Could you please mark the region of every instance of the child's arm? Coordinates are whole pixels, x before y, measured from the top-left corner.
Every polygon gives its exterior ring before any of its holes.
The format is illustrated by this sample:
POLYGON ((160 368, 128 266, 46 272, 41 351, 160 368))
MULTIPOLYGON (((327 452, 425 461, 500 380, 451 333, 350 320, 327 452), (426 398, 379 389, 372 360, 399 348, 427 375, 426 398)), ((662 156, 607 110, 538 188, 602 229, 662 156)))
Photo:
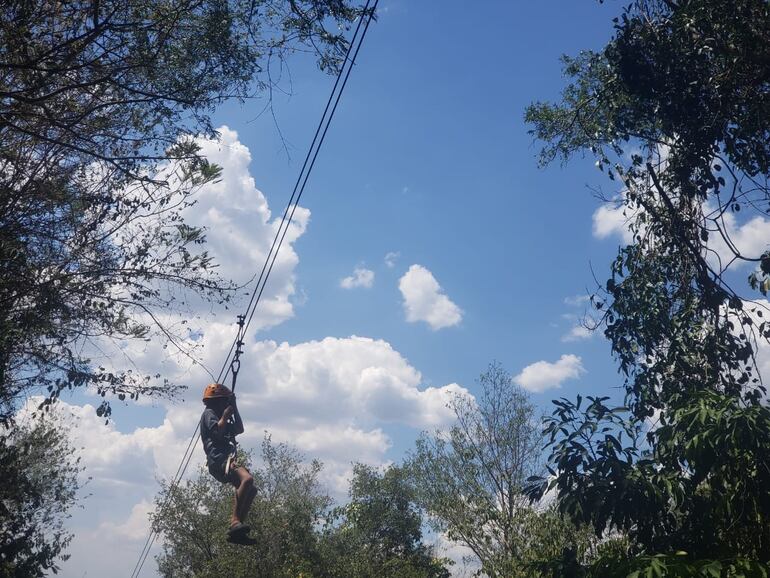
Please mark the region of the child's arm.
POLYGON ((233 407, 234 423, 234 435, 241 435, 244 431, 244 426, 239 412, 237 407, 235 395, 233 394, 231 399, 233 404, 229 407, 233 407))
POLYGON ((217 422, 217 433, 221 435, 222 432, 225 432, 226 424, 230 417, 235 411, 232 406, 227 406, 224 410, 222 415, 217 422))

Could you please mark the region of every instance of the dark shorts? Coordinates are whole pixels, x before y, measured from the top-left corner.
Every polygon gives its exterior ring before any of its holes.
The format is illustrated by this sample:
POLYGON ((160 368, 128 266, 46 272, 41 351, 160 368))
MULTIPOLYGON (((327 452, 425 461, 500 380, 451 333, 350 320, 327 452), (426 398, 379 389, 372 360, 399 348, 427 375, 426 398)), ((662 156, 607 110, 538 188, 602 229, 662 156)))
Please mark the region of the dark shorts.
POLYGON ((208 464, 208 471, 216 480, 222 483, 232 484, 236 487, 240 485, 240 479, 232 467, 228 475, 225 474, 226 458, 224 460, 215 462, 209 461, 208 464))

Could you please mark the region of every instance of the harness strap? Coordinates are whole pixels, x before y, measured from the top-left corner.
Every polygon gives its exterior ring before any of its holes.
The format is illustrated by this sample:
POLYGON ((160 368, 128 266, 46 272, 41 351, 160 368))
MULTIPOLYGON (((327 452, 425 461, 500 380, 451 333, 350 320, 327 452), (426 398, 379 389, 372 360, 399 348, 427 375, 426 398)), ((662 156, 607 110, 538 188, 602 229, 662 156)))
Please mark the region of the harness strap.
POLYGON ((235 457, 235 454, 230 454, 227 458, 225 466, 225 476, 229 476, 235 457))

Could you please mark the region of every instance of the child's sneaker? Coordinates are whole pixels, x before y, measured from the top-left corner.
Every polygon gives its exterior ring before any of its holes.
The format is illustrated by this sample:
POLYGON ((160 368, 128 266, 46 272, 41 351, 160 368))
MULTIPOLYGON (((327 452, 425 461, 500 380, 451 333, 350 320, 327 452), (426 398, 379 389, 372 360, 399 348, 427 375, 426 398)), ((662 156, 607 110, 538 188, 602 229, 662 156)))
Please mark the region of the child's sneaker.
POLYGON ((238 522, 232 525, 231 525, 227 532, 229 536, 239 534, 247 534, 250 530, 249 526, 240 522, 238 522))
POLYGON ((253 545, 257 544, 257 540, 253 539, 245 533, 241 532, 237 533, 228 533, 227 541, 234 544, 243 545, 253 545))

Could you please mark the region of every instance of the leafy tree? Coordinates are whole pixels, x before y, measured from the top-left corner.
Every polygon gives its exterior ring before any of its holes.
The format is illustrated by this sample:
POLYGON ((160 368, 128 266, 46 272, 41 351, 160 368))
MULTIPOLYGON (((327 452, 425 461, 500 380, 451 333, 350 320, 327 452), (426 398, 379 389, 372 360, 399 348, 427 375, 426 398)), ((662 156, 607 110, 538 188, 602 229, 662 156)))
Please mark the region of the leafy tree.
MULTIPOLYGON (((297 451, 284 444, 276 444, 266 435, 262 445, 260 466, 249 466, 258 491, 248 522, 257 544, 247 548, 230 544, 225 540, 232 500, 232 488, 216 481, 202 469, 196 478, 174 488, 165 483, 156 498, 156 508, 151 517, 152 528, 163 538, 163 551, 157 558, 159 573, 165 577, 230 578, 258 576, 268 578, 382 576, 425 578, 445 578, 449 575, 442 562, 434 558, 430 548, 422 544, 422 517, 414 505, 411 489, 402 470, 392 467, 382 474, 368 467, 357 464, 351 486, 349 504, 332 510, 330 497, 319 487, 318 476, 322 466, 317 460, 305 464, 297 451)), ((248 455, 240 457, 248 465, 248 455)))
POLYGON ((73 536, 63 527, 68 511, 75 502, 77 493, 81 486, 78 476, 82 469, 79 464, 79 459, 65 437, 60 435, 59 429, 48 418, 38 418, 29 422, 16 424, 12 429, 3 431, 0 437, 0 488, 0 576, 4 578, 37 578, 58 570, 58 562, 69 558, 64 552, 73 536))
POLYGON ((445 566, 445 562, 434 557, 431 548, 422 543, 422 516, 414 502, 414 494, 405 471, 395 466, 388 467, 382 474, 372 467, 356 463, 351 483, 349 503, 335 510, 330 517, 324 535, 323 550, 327 568, 324 575, 343 578, 348 577, 447 578, 450 574, 445 566))
POLYGON ((545 142, 541 160, 566 159, 578 151, 592 151, 600 168, 623 187, 618 203, 628 218, 634 242, 621 248, 606 285, 592 297, 624 379, 625 403, 613 408, 604 397, 558 401, 547 426, 554 480, 539 480, 530 490, 535 498, 551 486, 558 489, 560 509, 576 522, 591 524, 599 535, 614 527, 630 537, 632 561, 614 566, 618 574, 662 568, 678 575, 736 575, 770 561, 769 451, 770 414, 756 360, 758 341, 770 338, 770 328, 763 319, 766 303, 747 299, 732 287, 727 268, 735 262, 751 263, 758 268, 749 276, 749 286, 765 294, 770 285, 770 253, 747 255, 733 241, 732 213, 765 213, 770 199, 767 186, 770 160, 770 5, 763 0, 639 0, 629 5, 615 21, 615 34, 604 50, 565 59, 565 74, 572 79, 559 104, 536 103, 526 111, 535 136, 545 142))
MULTIPOLYGON (((267 435, 262 444, 262 464, 257 468, 251 469, 258 493, 252 506, 250 517, 251 534, 259 543, 247 548, 226 543, 226 534, 232 502, 232 487, 218 482, 202 469, 197 478, 175 487, 165 484, 156 498, 156 510, 151 516, 152 527, 163 539, 163 551, 157 558, 160 575, 167 577, 243 578, 257 576, 268 578, 316 575, 319 564, 317 527, 330 504, 330 498, 320 489, 317 478, 322 466, 317 460, 305 465, 297 452, 284 444, 273 444, 267 435)), ((248 455, 241 458, 248 464, 248 455)))
POLYGON ((447 432, 424 433, 418 440, 409 462, 419 502, 432 518, 438 531, 445 532, 448 537, 469 547, 481 562, 481 572, 493 578, 537 575, 532 563, 558 560, 572 550, 572 557, 582 557, 588 545, 587 536, 581 535, 549 509, 534 509, 523 492, 526 480, 541 471, 542 436, 534 407, 526 393, 512 381, 511 376, 498 364, 492 364, 479 380, 482 390, 477 401, 458 394, 449 404, 457 419, 456 424, 447 432))
MULTIPOLYGON (((61 3, 36 0, 3 2, 0 12, 0 296, 0 420, 8 422, 18 398, 31 390, 43 389, 53 401, 62 390, 91 384, 101 393, 133 398, 141 394, 173 394, 168 384, 121 369, 94 368, 82 346, 95 338, 136 339, 162 338, 182 350, 177 333, 163 324, 160 312, 170 307, 183 310, 185 302, 197 295, 214 300, 228 300, 233 285, 215 275, 214 265, 203 249, 204 231, 184 223, 180 212, 192 202, 196 188, 218 177, 218 169, 200 158, 193 135, 215 136, 209 115, 224 99, 268 96, 275 85, 276 69, 292 51, 309 51, 317 55, 321 69, 335 70, 345 50, 344 30, 362 11, 347 0, 77 0, 61 3)), ((98 412, 109 415, 109 404, 105 402, 98 412)))

